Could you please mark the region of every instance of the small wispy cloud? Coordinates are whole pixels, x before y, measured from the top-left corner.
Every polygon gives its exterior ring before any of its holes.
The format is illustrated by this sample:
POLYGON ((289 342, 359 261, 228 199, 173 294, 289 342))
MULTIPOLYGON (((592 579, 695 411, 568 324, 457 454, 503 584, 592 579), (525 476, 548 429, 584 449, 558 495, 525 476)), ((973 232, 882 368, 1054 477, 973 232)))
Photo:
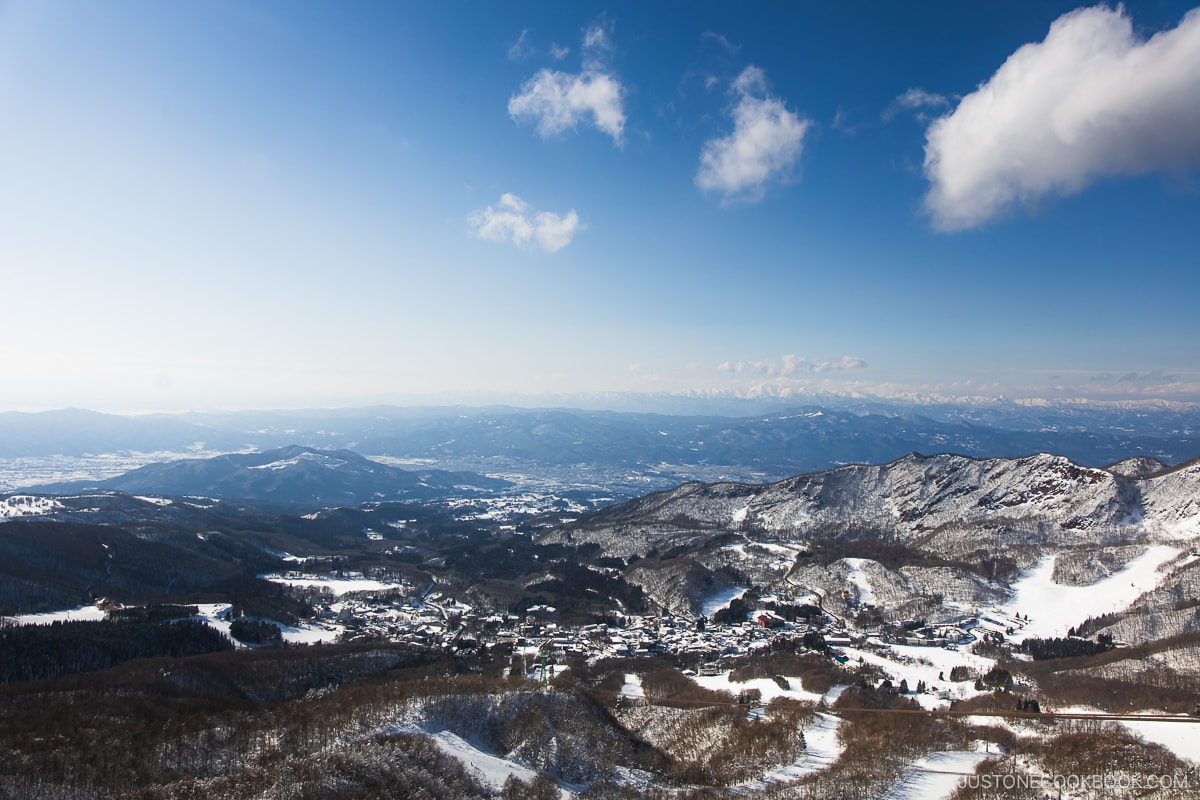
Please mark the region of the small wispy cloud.
POLYGON ((891 120, 899 114, 906 112, 914 112, 920 121, 927 122, 932 118, 929 111, 943 109, 949 105, 949 99, 943 95, 931 92, 921 88, 910 88, 895 99, 881 114, 882 119, 886 122, 891 120))
POLYGON ((556 252, 571 243, 575 234, 583 227, 575 210, 562 214, 544 211, 538 211, 515 194, 505 193, 496 205, 477 210, 468 215, 467 221, 472 234, 478 238, 494 241, 507 242, 520 246, 533 242, 547 252, 556 252))
POLYGON ((850 120, 850 113, 841 107, 837 107, 831 126, 833 129, 847 135, 852 136, 857 135, 862 130, 874 123, 854 122, 850 120))
POLYGON ((1134 371, 1117 374, 1113 373, 1102 373, 1091 376, 1089 380, 1094 383, 1152 384, 1160 385, 1177 383, 1181 380, 1179 376, 1167 373, 1161 370, 1151 370, 1153 371, 1139 372, 1134 371))
POLYGON ((715 43, 721 50, 731 55, 736 55, 741 49, 740 45, 733 45, 725 35, 711 31, 704 31, 701 35, 702 41, 715 43))
POLYGON ((613 50, 609 34, 608 25, 602 22, 598 22, 590 25, 585 31, 583 41, 583 47, 586 54, 593 59, 600 59, 608 55, 613 50))
POLYGON ((946 232, 976 228, 1020 204, 1033 203, 1045 196, 1075 194, 1102 177, 1188 170, 1200 164, 1200 8, 1187 12, 1178 26, 1142 41, 1124 8, 1097 6, 1074 10, 1054 20, 1044 41, 1024 45, 1013 53, 989 80, 930 125, 927 132, 924 167, 930 186, 924 203, 935 227, 946 232))
POLYGON ((1173 370, 1117 371, 1092 373, 1085 376, 1068 375, 1064 381, 1054 387, 1059 396, 1080 396, 1101 399, 1130 399, 1153 398, 1157 400, 1176 399, 1192 403, 1200 396, 1200 370, 1186 368, 1173 370))
POLYGON ((759 67, 747 66, 733 83, 732 88, 737 100, 731 111, 735 130, 728 135, 710 140, 703 145, 695 184, 704 191, 720 191, 724 202, 742 201, 755 202, 761 199, 770 182, 788 182, 802 150, 804 136, 811 123, 787 108, 783 101, 768 93, 765 73, 759 67))
MULTIPOLYGON (((622 145, 626 117, 623 106, 624 87, 606 64, 612 48, 608 27, 596 22, 585 31, 582 50, 582 71, 574 73, 543 68, 522 84, 520 90, 509 99, 508 114, 519 123, 534 123, 542 138, 550 138, 585 123, 610 136, 618 147, 622 145)), ((559 52, 565 57, 567 50, 551 50, 557 61, 559 52)))
POLYGON ((510 60, 515 61, 522 61, 527 59, 533 54, 534 50, 530 40, 530 33, 529 29, 523 29, 517 40, 509 47, 507 55, 510 60))
POLYGON ((565 46, 561 46, 553 42, 548 53, 554 61, 560 61, 566 58, 570 52, 570 48, 565 46))
POLYGON ((862 358, 847 356, 831 361, 816 360, 788 353, 777 359, 770 359, 758 361, 727 361, 717 366, 718 371, 729 373, 745 373, 773 377, 788 377, 800 374, 817 374, 835 371, 843 371, 863 368, 867 366, 866 361, 862 358))

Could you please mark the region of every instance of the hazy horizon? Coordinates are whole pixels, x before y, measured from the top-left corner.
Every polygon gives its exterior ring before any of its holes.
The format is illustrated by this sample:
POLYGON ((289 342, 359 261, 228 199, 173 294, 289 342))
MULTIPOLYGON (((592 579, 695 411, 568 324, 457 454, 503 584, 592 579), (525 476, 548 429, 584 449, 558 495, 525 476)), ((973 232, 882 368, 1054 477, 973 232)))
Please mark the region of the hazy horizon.
POLYGON ((809 393, 744 395, 729 393, 661 392, 596 392, 592 393, 547 393, 531 395, 496 393, 451 393, 399 396, 344 403, 280 405, 136 408, 71 405, 38 407, 0 408, 0 413, 42 414, 51 412, 78 411, 123 416, 311 412, 345 412, 383 408, 413 411, 461 408, 465 409, 510 408, 529 410, 555 409, 687 415, 744 416, 806 406, 845 409, 874 406, 921 410, 935 407, 1057 409, 1077 408, 1098 410, 1140 408, 1190 412, 1200 410, 1200 401, 1142 397, 1108 398, 1062 397, 1058 398, 921 394, 874 395, 866 394, 809 393))

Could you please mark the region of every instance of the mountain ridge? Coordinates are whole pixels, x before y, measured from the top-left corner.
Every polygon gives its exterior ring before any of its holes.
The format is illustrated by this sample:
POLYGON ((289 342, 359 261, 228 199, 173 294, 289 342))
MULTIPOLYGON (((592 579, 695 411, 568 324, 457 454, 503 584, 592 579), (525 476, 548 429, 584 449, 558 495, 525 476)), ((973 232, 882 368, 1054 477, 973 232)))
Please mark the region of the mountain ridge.
MULTIPOLYGON (((599 548, 600 555, 638 565, 628 575, 656 602, 676 613, 695 616, 704 598, 680 595, 680 579, 698 563, 710 575, 741 575, 724 579, 724 586, 740 585, 787 593, 813 588, 838 595, 867 567, 878 595, 890 596, 896 613, 949 616, 953 608, 997 601, 1020 576, 1050 558, 1065 582, 1108 574, 1149 548, 1164 548, 1179 555, 1167 565, 1156 594, 1148 594, 1137 623, 1144 625, 1200 592, 1200 560, 1183 558, 1200 544, 1200 458, 1144 478, 1077 464, 1062 456, 1042 453, 1018 458, 974 458, 955 454, 909 455, 881 465, 855 464, 795 476, 768 483, 692 482, 611 506, 540 535, 540 543, 599 548)), ((1178 614, 1175 633, 1190 632, 1200 623, 1178 614)), ((710 581, 708 591, 722 588, 710 581)))
MULTIPOLYGON (((1081 502, 1066 496, 1083 491, 1091 496, 1096 514, 1108 509, 1104 516, 1090 515, 1090 525, 1117 524, 1132 517, 1146 496, 1162 504, 1160 487, 1171 475, 1179 475, 1184 486, 1176 490, 1179 494, 1200 493, 1200 457, 1138 477, 1111 470, 1081 465, 1062 455, 1039 453, 1017 458, 972 456, 945 452, 929 456, 915 452, 882 464, 850 464, 763 483, 694 481, 602 510, 588 518, 593 522, 615 517, 649 505, 662 510, 651 518, 658 523, 683 516, 701 523, 727 520, 731 526, 741 498, 750 497, 746 513, 735 522, 744 526, 760 523, 775 533, 785 529, 780 504, 789 503, 789 511, 802 499, 812 508, 851 516, 867 510, 890 513, 896 523, 912 522, 914 531, 943 524, 927 522, 962 510, 964 503, 954 504, 950 511, 939 510, 951 497, 968 496, 973 500, 965 505, 992 513, 998 509, 1029 509, 1029 516, 1045 516, 1052 506, 1081 502), (925 503, 919 508, 899 509, 893 501, 911 499, 925 503), (910 488, 920 472, 920 489, 910 488), (1131 488, 1140 490, 1136 498, 1128 495, 1131 488), (874 504, 864 503, 863 498, 874 498, 874 504), (690 496, 694 503, 680 502, 690 496)), ((1073 515, 1058 519, 1065 525, 1078 518, 1073 515)), ((1196 532, 1200 534, 1200 512, 1196 513, 1196 532)), ((792 519, 803 520, 809 517, 793 515, 792 519)))
POLYGON ((28 491, 50 494, 66 494, 88 491, 111 491, 134 495, 199 496, 309 506, 355 505, 370 501, 432 499, 466 491, 496 490, 511 485, 506 481, 472 473, 430 469, 414 471, 382 464, 345 449, 330 451, 299 445, 292 445, 255 453, 239 453, 150 464, 106 480, 65 482, 32 487, 28 491))

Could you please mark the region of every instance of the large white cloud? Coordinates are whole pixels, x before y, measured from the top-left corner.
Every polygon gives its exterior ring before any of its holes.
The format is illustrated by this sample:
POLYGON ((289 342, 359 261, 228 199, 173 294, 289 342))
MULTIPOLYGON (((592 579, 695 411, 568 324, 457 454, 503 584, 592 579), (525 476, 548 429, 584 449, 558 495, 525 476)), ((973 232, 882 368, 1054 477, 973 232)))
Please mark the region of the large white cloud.
POLYGON ((514 194, 504 193, 496 206, 488 206, 470 213, 467 220, 472 232, 476 237, 496 241, 510 241, 517 245, 523 245, 532 241, 548 252, 555 252, 570 244, 574 236, 582 227, 576 211, 572 209, 564 215, 535 210, 526 202, 514 194))
POLYGON ((803 138, 811 122, 788 110, 783 101, 767 93, 765 73, 755 66, 747 66, 734 82, 733 89, 738 99, 732 110, 734 130, 731 134, 707 141, 702 149, 699 170, 695 177, 696 186, 706 191, 713 190, 721 192, 726 202, 735 200, 756 201, 761 199, 769 182, 789 180, 802 150, 803 138))
POLYGON ((623 106, 624 87, 604 62, 611 48, 607 29, 597 24, 588 28, 584 36, 582 55, 584 68, 578 74, 544 68, 522 84, 520 91, 509 98, 508 109, 510 116, 518 122, 535 122, 540 133, 545 139, 577 127, 582 122, 589 123, 621 145, 626 118, 623 106))
POLYGON ((1121 8, 1090 7, 1076 10, 1056 19, 1044 41, 1019 48, 986 83, 962 99, 953 112, 935 121, 928 129, 924 168, 931 185, 924 201, 936 227, 945 231, 977 227, 1014 206, 1049 195, 1069 195, 1101 177, 1187 169, 1200 163, 1200 9, 1192 9, 1177 27, 1144 40, 1135 37, 1130 19, 1121 8))

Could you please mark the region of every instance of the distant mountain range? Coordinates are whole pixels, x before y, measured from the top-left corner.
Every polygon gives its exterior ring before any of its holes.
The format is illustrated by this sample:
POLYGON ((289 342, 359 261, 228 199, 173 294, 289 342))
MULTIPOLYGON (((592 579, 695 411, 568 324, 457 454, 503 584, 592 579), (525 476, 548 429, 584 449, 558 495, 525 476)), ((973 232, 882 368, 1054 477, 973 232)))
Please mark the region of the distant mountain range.
POLYGON ((30 414, 0 413, 0 458, 135 452, 223 452, 270 449, 295 444, 326 450, 350 450, 367 455, 420 460, 443 468, 524 473, 600 470, 651 477, 651 488, 724 475, 741 480, 770 480, 851 463, 886 463, 911 452, 952 453, 975 457, 1016 457, 1038 452, 1058 453, 1087 466, 1101 466, 1139 455, 1175 465, 1200 454, 1200 406, 1156 404, 913 404, 855 401, 840 408, 821 406, 781 408, 752 416, 674 415, 570 409, 373 407, 356 409, 119 416, 76 410, 30 414))
POLYGON ((202 459, 187 459, 151 464, 107 480, 70 482, 33 487, 33 491, 57 494, 77 493, 87 491, 113 491, 131 495, 194 496, 259 501, 273 504, 318 507, 359 504, 373 501, 422 500, 474 492, 499 490, 509 486, 509 482, 472 473, 429 469, 412 471, 381 464, 347 450, 325 451, 294 445, 258 453, 225 455, 202 459))

